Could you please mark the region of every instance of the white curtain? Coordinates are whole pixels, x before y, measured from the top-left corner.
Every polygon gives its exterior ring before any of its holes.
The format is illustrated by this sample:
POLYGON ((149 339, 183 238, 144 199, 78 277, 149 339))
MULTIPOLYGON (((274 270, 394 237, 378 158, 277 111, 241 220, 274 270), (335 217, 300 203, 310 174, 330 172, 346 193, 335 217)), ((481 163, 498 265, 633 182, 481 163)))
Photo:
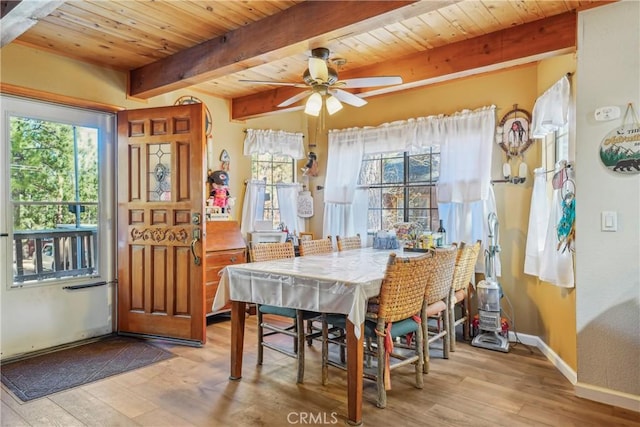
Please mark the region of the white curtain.
MULTIPOLYGON (((439 214, 447 231, 447 243, 456 242, 472 243, 481 239, 483 249, 488 249, 488 217, 491 212, 496 213, 496 205, 491 182, 491 162, 495 129, 495 107, 491 106, 472 111, 467 110, 441 119, 440 123, 432 123, 430 127, 431 133, 440 140, 441 160, 437 194, 439 214)), ((501 264, 499 254, 496 254, 495 263, 497 277, 501 276, 501 264)), ((483 255, 481 255, 475 270, 484 271, 483 255)))
POLYGON ((261 129, 247 129, 244 144, 244 155, 249 156, 256 153, 261 154, 269 153, 276 155, 285 155, 290 156, 295 159, 300 159, 305 158, 303 142, 303 133, 298 133, 286 132, 281 130, 261 129))
POLYGON ((276 188, 280 213, 280 220, 287 226, 289 233, 296 234, 305 231, 303 218, 298 217, 297 212, 297 201, 298 195, 302 190, 302 185, 299 183, 277 183, 276 188))
POLYGON ((547 189, 546 172, 544 168, 536 168, 534 171, 534 179, 526 244, 524 268, 524 272, 534 276, 538 276, 540 271, 540 260, 544 251, 548 221, 549 221, 549 203, 547 193, 547 189))
POLYGON ((323 237, 340 235, 345 236, 354 234, 355 228, 354 221, 360 221, 364 219, 355 219, 353 205, 355 199, 357 182, 364 153, 364 136, 360 129, 353 128, 342 131, 329 131, 328 138, 328 149, 326 178, 324 192, 324 200, 325 206, 323 224, 323 237))
POLYGON ((449 235, 457 241, 471 242, 482 238, 483 245, 487 246, 486 229, 488 213, 496 211, 490 183, 490 170, 495 128, 495 106, 488 106, 473 111, 465 110, 450 116, 432 116, 393 122, 376 127, 355 128, 329 131, 329 145, 325 191, 324 235, 345 235, 366 230, 366 208, 354 206, 356 186, 362 159, 365 154, 399 151, 418 153, 433 145, 439 145, 441 150, 440 176, 438 189, 440 214, 449 235))
MULTIPOLYGON (((560 190, 554 189, 551 203, 547 195, 547 182, 544 168, 538 168, 535 175, 526 245, 524 273, 537 276, 542 280, 561 287, 574 287, 573 256, 570 251, 563 252, 558 250, 557 224, 562 214, 560 205, 561 201, 560 190)), ((568 77, 565 75, 540 96, 535 102, 532 118, 532 137, 539 138, 567 125, 570 99, 570 85, 568 77)), ((567 162, 559 162, 555 168, 556 174, 565 168, 567 162)))
POLYGON ((442 119, 442 132, 439 136, 442 140, 440 144, 441 152, 440 177, 438 183, 438 203, 467 203, 488 199, 488 192, 491 185, 491 159, 495 129, 495 107, 487 107, 474 111, 464 111, 442 119))
POLYGON ((565 75, 540 96, 535 102, 532 117, 532 130, 531 134, 533 138, 542 138, 548 133, 560 128, 567 124, 570 98, 570 85, 568 77, 565 75))
POLYGON ((254 224, 256 220, 263 220, 264 210, 264 203, 266 188, 266 182, 263 180, 253 180, 246 183, 245 195, 244 199, 241 226, 241 233, 246 237, 248 232, 254 232, 254 224))

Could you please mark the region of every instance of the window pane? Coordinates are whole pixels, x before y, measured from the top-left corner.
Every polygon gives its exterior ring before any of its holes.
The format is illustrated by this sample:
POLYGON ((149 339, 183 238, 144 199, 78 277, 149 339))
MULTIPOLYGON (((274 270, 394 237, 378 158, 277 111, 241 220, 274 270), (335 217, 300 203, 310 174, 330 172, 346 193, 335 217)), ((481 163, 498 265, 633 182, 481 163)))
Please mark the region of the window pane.
POLYGON ((398 222, 414 222, 419 223, 422 229, 432 229, 437 228, 438 221, 436 189, 435 184, 439 176, 439 147, 434 146, 426 153, 408 156, 408 153, 390 153, 365 156, 362 165, 359 182, 369 187, 369 206, 368 229, 370 233, 382 229, 388 229, 398 222))
POLYGON ((360 172, 359 182, 361 185, 372 184, 377 184, 381 183, 381 163, 379 159, 374 159, 370 160, 364 160, 360 172))
POLYGON ((163 143, 165 144, 149 144, 148 149, 148 201, 166 201, 171 200, 171 144, 163 143))
POLYGON ((10 117, 11 160, 10 197, 12 205, 14 243, 13 248, 14 282, 21 283, 53 278, 93 275, 97 273, 96 257, 98 213, 98 129, 23 117, 10 117))
POLYGON ((382 182, 385 183, 400 183, 404 182, 404 157, 387 158, 382 160, 383 177, 382 182))
POLYGON ((252 163, 251 167, 252 175, 252 179, 266 179, 266 184, 264 210, 263 219, 272 221, 274 228, 280 224, 280 215, 276 187, 276 183, 293 183, 295 179, 295 160, 288 156, 265 154, 254 154, 252 157, 252 163))

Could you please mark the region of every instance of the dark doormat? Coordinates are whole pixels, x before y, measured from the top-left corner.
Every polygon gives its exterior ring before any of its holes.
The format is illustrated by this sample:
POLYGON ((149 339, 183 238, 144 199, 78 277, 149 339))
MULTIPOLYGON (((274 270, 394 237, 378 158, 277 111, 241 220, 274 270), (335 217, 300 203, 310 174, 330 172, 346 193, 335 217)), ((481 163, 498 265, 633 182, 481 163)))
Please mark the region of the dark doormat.
POLYGON ((114 375, 140 368, 173 357, 173 354, 146 341, 130 337, 114 336, 106 339, 33 357, 1 365, 1 373, 2 383, 12 391, 21 401, 27 401, 85 384, 114 375))

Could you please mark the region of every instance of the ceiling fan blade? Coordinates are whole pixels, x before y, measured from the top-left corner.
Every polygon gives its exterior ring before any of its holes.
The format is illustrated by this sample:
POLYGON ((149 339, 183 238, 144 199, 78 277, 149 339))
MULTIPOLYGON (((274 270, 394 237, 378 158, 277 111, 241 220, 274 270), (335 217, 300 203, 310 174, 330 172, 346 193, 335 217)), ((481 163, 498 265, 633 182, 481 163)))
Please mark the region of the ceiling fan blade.
POLYGON ((326 61, 323 59, 314 57, 310 57, 308 65, 310 75, 314 80, 318 81, 326 82, 328 79, 328 69, 326 61))
POLYGON ((242 80, 238 80, 239 82, 255 84, 259 84, 272 85, 278 86, 299 87, 308 87, 307 85, 302 83, 288 82, 265 81, 255 80, 246 80, 240 79, 242 80))
POLYGON ((336 83, 342 83, 342 87, 351 88, 359 88, 379 86, 395 85, 403 83, 401 76, 378 76, 376 77, 368 77, 348 79, 342 80, 336 83))
POLYGON ((329 92, 333 95, 339 100, 345 103, 356 107, 360 107, 368 103, 366 100, 359 97, 346 91, 340 89, 336 89, 329 92))
POLYGON ((281 103, 276 106, 278 107, 285 107, 293 104, 303 99, 313 92, 312 90, 307 90, 293 96, 289 98, 281 103))

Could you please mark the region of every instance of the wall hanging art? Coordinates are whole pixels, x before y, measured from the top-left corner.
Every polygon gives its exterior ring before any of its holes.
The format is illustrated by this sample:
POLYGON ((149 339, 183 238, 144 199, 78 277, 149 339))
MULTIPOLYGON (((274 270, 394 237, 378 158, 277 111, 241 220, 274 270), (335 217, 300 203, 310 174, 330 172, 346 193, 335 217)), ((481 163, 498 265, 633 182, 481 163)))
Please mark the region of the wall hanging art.
POLYGON ((605 167, 614 172, 620 174, 636 174, 640 173, 640 123, 633 107, 632 103, 629 103, 622 121, 622 125, 610 131, 603 139, 599 147, 600 158, 605 167))

